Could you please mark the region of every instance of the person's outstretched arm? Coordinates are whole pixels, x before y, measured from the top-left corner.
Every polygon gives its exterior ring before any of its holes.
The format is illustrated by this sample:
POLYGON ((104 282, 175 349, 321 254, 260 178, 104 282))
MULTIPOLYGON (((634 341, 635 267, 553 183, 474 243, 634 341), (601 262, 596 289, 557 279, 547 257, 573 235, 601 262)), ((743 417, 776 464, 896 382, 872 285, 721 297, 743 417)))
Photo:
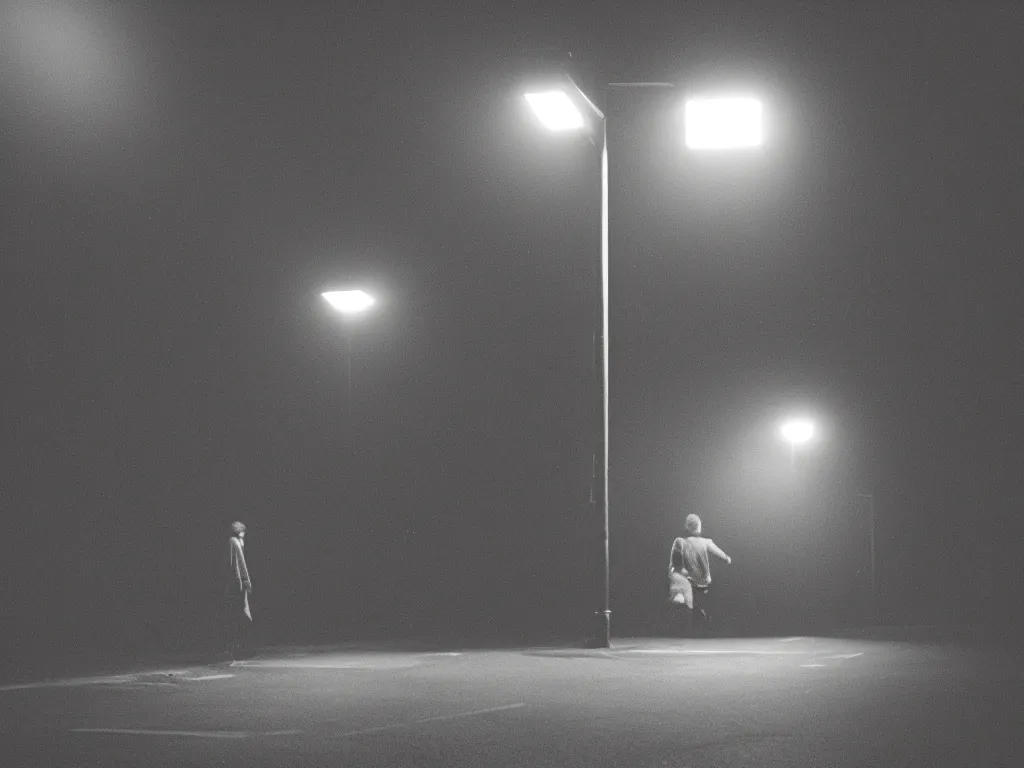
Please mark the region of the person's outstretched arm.
POLYGON ((707 538, 706 542, 708 551, 720 558, 730 564, 732 559, 711 540, 707 538))

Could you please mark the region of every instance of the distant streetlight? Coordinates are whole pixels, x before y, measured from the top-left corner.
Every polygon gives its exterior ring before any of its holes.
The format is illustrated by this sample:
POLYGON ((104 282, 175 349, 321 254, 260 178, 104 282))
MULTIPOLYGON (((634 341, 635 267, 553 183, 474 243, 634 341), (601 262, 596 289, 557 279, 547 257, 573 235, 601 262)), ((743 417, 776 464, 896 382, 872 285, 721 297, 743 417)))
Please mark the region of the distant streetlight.
POLYGON ((336 310, 347 315, 358 314, 368 309, 376 303, 375 298, 362 290, 340 290, 323 292, 322 297, 336 310))
MULTIPOLYGON (((779 433, 783 440, 790 445, 790 464, 793 480, 794 504, 796 496, 795 454, 797 447, 808 444, 817 437, 817 428, 814 421, 805 417, 797 417, 784 420, 779 426, 779 433)), ((854 498, 866 500, 868 507, 869 571, 869 602, 872 619, 877 609, 876 582, 876 545, 875 541, 876 517, 874 495, 869 492, 856 491, 854 498)))
POLYGON ((784 440, 792 446, 802 445, 808 442, 814 438, 816 431, 814 422, 806 418, 794 418, 783 421, 779 428, 780 434, 784 440))
MULTIPOLYGON (((597 423, 594 432, 592 501, 602 522, 601 568, 602 592, 602 608, 595 612, 597 627, 591 641, 598 647, 610 647, 609 541, 608 474, 609 450, 608 306, 609 241, 607 117, 567 74, 563 74, 564 87, 526 93, 524 97, 540 123, 549 130, 556 132, 590 131, 593 124, 599 124, 600 142, 600 247, 596 264, 595 369, 597 423)), ((695 149, 721 149, 751 147, 761 144, 761 104, 753 99, 694 99, 686 105, 686 145, 695 149)), ((675 88, 673 83, 611 83, 606 87, 675 88)))
MULTIPOLYGON (((332 308, 346 317, 358 316, 376 304, 376 299, 365 291, 357 289, 321 292, 321 296, 332 308)), ((345 334, 346 342, 347 384, 348 405, 351 411, 353 398, 351 330, 346 323, 345 334)))
POLYGON ((783 420, 779 426, 779 433, 782 438, 790 447, 790 470, 792 478, 794 498, 795 503, 796 487, 796 453, 797 447, 808 443, 816 436, 816 425, 811 419, 803 417, 796 417, 783 420))

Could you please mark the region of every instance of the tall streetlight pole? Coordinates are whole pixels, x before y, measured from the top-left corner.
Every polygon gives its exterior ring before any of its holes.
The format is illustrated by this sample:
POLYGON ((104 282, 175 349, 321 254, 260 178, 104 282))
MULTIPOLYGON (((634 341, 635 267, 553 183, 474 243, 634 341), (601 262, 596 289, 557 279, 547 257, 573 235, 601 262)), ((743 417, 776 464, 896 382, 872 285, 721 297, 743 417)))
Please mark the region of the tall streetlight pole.
MULTIPOLYGON (((608 488, 609 439, 608 294, 609 253, 609 204, 607 125, 606 116, 570 77, 564 76, 571 89, 583 102, 599 124, 600 168, 600 244, 594 270, 596 298, 594 320, 594 411, 596 415, 592 438, 592 479, 590 499, 601 525, 597 579, 600 586, 599 609, 595 611, 593 632, 587 639, 587 645, 606 648, 610 646, 610 614, 609 521, 608 488)), ((572 99, 564 89, 526 94, 526 99, 544 126, 553 131, 574 131, 586 128, 589 124, 572 99)))
MULTIPOLYGON (((599 123, 600 159, 600 245, 595 271, 597 296, 594 325, 595 428, 593 437, 591 502, 601 526, 599 557, 600 608, 595 613, 595 626, 587 642, 594 647, 610 648, 610 595, 608 478, 609 456, 609 358, 608 345, 609 205, 607 117, 571 78, 563 72, 562 77, 568 87, 528 93, 524 96, 542 124, 550 130, 558 132, 575 132, 589 129, 595 121, 599 123), (580 101, 592 115, 588 122, 577 105, 580 101)), ((686 145, 692 149, 722 149, 759 146, 762 140, 761 104, 753 98, 724 98, 692 100, 686 104, 686 145)), ((674 83, 610 83, 607 87, 641 87, 674 88, 674 83)))

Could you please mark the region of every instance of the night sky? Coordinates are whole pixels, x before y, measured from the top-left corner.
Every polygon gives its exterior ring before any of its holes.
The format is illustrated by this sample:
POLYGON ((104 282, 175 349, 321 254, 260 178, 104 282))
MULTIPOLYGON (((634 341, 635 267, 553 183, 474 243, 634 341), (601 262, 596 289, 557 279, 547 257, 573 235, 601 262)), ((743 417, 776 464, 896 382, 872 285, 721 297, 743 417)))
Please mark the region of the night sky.
POLYGON ((882 620, 894 623, 970 622, 999 628, 1018 615, 1024 463, 1024 270, 1021 265, 1023 13, 1018 4, 766 3, 707 2, 402 4, 10 2, 0 10, 0 328, 4 397, 0 491, 7 650, 182 647, 208 644, 220 605, 230 521, 245 521, 257 629, 265 641, 417 636, 579 637, 596 604, 593 560, 600 524, 589 502, 593 272, 599 228, 598 151, 584 138, 547 134, 525 109, 522 75, 560 50, 609 117, 612 632, 649 632, 664 606, 669 547, 691 510, 735 562, 713 573, 729 631, 792 631, 855 621, 866 590, 867 515, 857 490, 875 495, 882 620), (764 98, 770 134, 761 150, 701 156, 684 148, 679 110, 685 93, 739 86, 764 98), (379 305, 353 322, 331 313, 318 292, 352 284, 377 293, 379 305), (780 417, 799 410, 819 418, 820 438, 791 458, 774 431, 780 417), (621 81, 674 81, 677 91, 600 88, 621 81))

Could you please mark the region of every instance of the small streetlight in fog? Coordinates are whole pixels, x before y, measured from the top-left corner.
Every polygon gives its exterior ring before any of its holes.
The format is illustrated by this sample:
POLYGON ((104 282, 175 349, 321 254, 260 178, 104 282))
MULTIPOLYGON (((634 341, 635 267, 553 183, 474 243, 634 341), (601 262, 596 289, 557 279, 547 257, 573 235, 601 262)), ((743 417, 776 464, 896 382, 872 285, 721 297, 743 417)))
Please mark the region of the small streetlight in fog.
POLYGON ((375 297, 361 290, 324 291, 321 295, 331 307, 345 315, 358 314, 368 309, 376 303, 375 297))
POLYGON ((779 428, 780 434, 784 440, 793 446, 804 444, 810 441, 815 436, 815 425, 810 419, 802 418, 796 418, 784 421, 779 428))
MULTIPOLYGON (((365 291, 358 289, 324 291, 320 295, 332 308, 347 318, 359 315, 366 311, 376 303, 376 299, 365 291)), ((347 321, 345 325, 347 377, 347 392, 349 407, 351 411, 353 400, 352 367, 352 353, 351 330, 347 321)))
POLYGON ((783 440, 790 445, 790 470, 795 473, 795 458, 797 447, 807 444, 814 439, 816 432, 816 425, 811 419, 804 417, 795 417, 783 421, 779 427, 779 433, 783 440))

